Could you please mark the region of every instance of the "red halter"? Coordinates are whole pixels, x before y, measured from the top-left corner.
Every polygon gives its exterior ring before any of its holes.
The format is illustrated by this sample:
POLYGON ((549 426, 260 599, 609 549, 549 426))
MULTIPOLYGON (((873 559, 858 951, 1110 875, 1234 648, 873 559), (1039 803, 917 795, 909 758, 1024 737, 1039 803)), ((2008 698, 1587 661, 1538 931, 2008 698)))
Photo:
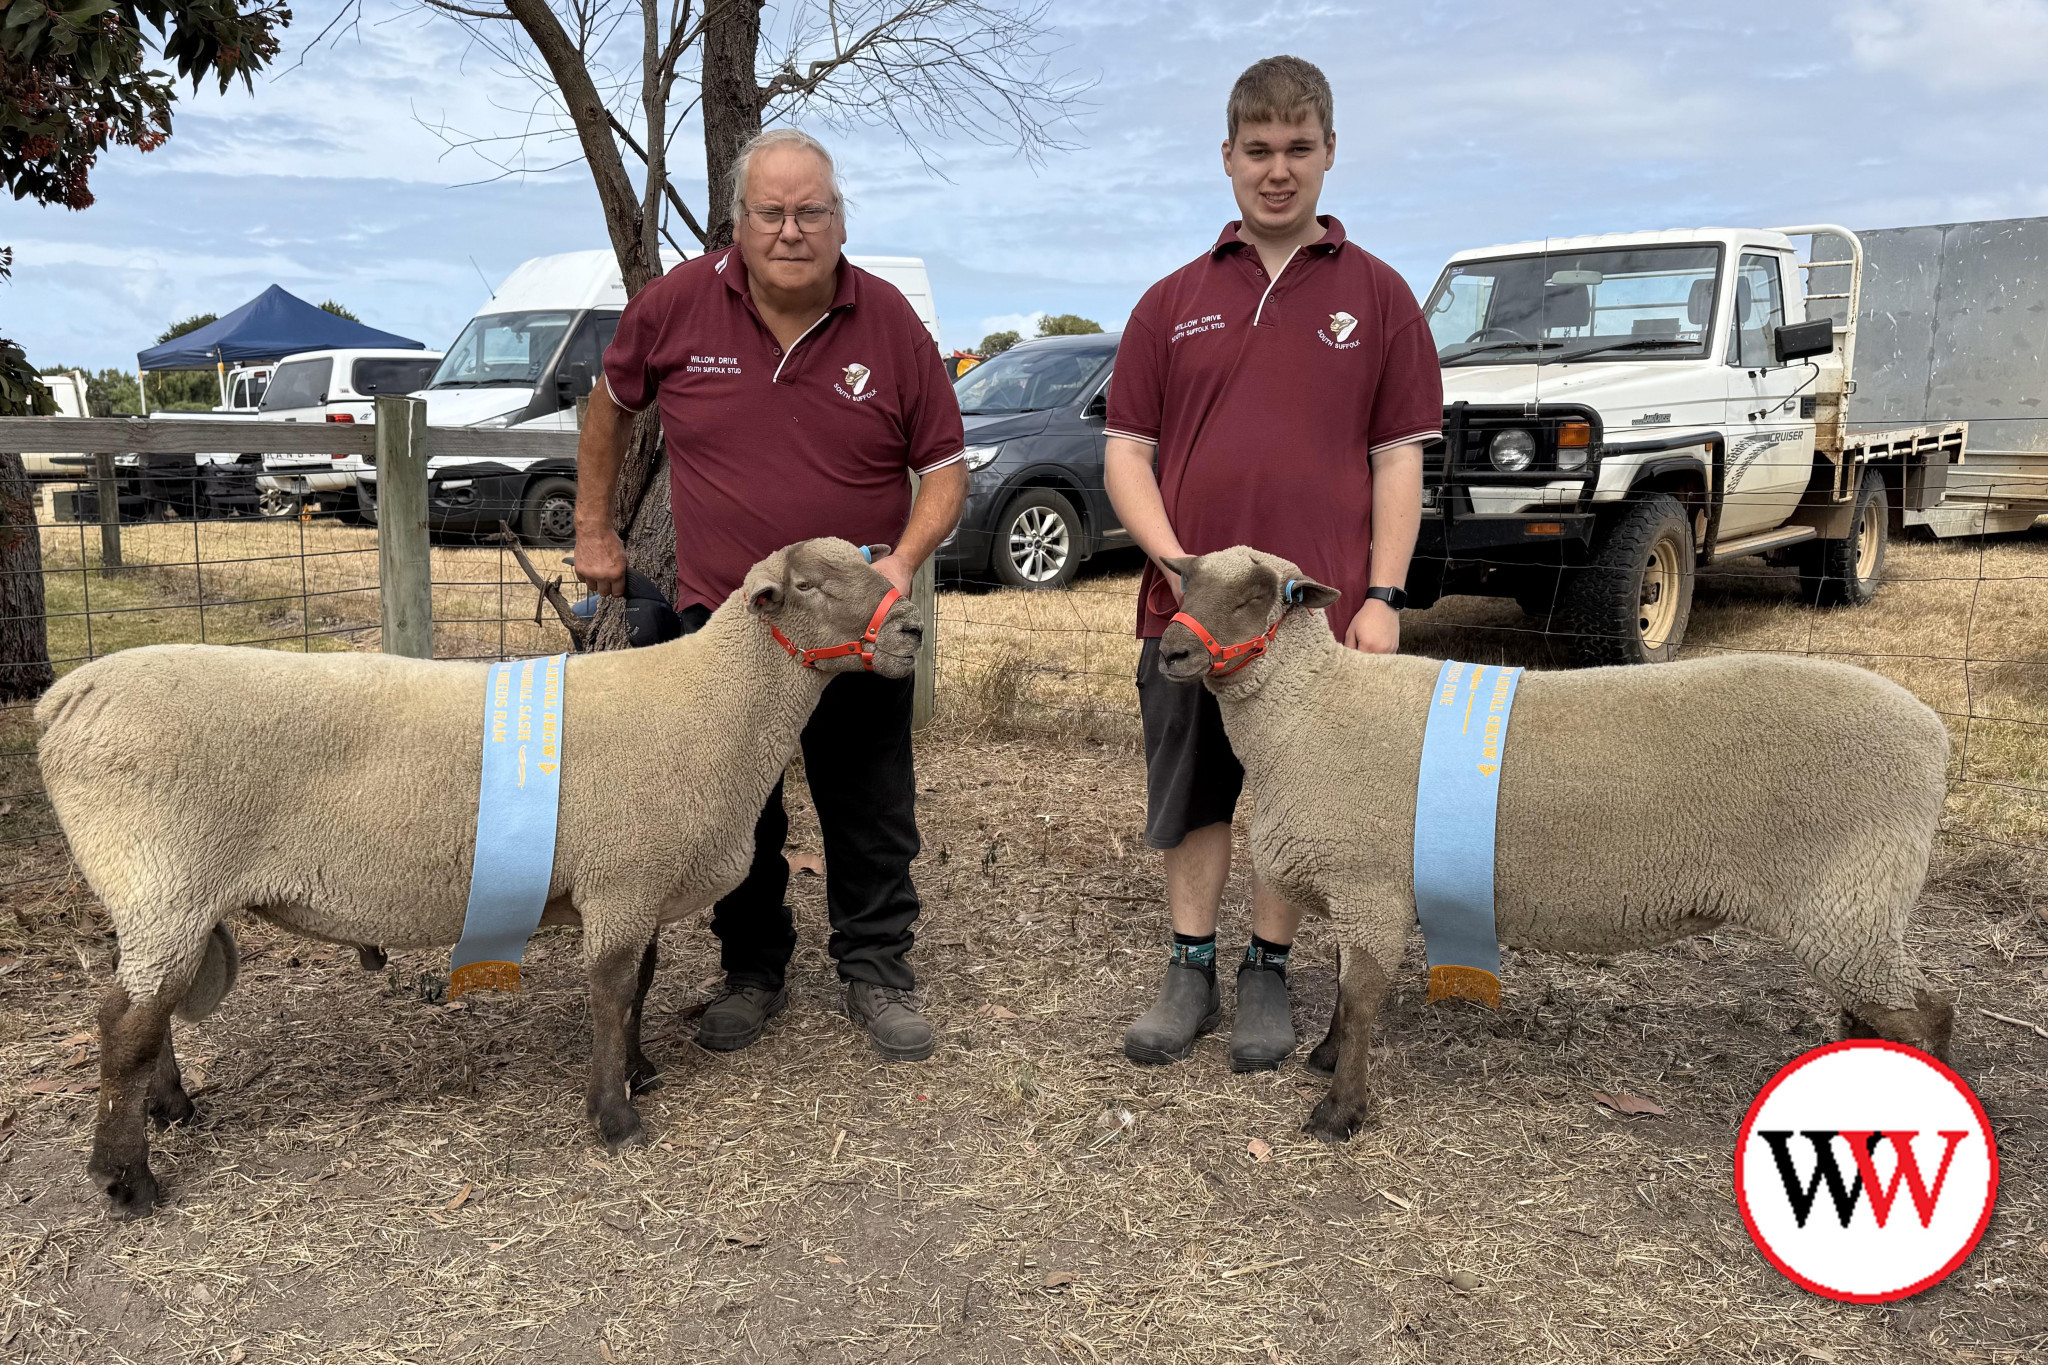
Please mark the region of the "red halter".
POLYGON ((874 671, 874 648, 879 631, 889 610, 903 596, 893 586, 886 590, 861 639, 834 646, 799 650, 777 627, 771 625, 771 635, 802 667, 813 668, 822 660, 857 654, 865 671, 874 671))
POLYGON ((1221 644, 1193 617, 1183 610, 1172 617, 1172 622, 1184 625, 1196 635, 1211 657, 1211 675, 1218 677, 1227 677, 1247 666, 1266 652, 1286 615, 1284 611, 1264 634, 1247 641, 1227 646, 1221 644))

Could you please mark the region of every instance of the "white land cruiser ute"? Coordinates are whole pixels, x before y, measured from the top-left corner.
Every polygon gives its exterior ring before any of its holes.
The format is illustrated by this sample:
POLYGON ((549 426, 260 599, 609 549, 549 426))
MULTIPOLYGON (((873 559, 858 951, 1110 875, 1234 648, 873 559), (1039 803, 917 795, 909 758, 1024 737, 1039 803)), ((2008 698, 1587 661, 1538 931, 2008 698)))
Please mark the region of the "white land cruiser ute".
POLYGON ((1849 430, 1863 248, 1851 230, 1825 225, 1771 229, 1714 228, 1562 238, 1460 252, 1449 261, 1423 308, 1443 367, 1445 439, 1426 453, 1423 524, 1407 590, 1418 608, 1451 594, 1511 597, 1550 626, 1578 664, 1660 662, 1675 656, 1688 622, 1696 565, 1761 554, 1798 565, 1806 598, 1815 605, 1862 604, 1879 588, 1889 530, 1941 501, 1949 466, 1963 458, 1966 422, 1875 432, 1849 430), (1846 267, 1846 293, 1808 295, 1801 271, 1846 267), (1845 247, 1847 259, 1800 259, 1793 238, 1845 247))

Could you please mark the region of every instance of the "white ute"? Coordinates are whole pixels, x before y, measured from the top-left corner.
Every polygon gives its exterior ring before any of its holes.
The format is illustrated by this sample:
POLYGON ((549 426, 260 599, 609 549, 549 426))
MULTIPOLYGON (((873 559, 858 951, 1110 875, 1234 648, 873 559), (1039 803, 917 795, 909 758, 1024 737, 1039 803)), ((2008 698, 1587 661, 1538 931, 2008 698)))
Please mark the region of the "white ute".
POLYGON ((1863 248, 1851 230, 1824 225, 1773 229, 1714 228, 1562 238, 1460 252, 1447 264, 1423 309, 1443 368, 1446 439, 1426 455, 1423 528, 1408 586, 1415 607, 1455 593, 1511 597, 1549 625, 1578 664, 1657 662, 1673 658, 1685 635, 1696 565, 1761 554, 1798 566, 1806 599, 1818 605, 1863 604, 1880 586, 1889 530, 1940 502, 1949 467, 1964 456, 1966 422, 1873 432, 1849 429, 1863 248), (1846 292, 1808 295, 1802 270, 1846 271, 1846 292), (1800 260, 1795 237, 1844 248, 1847 259, 1800 260), (1840 323, 1809 309, 1809 299, 1846 302, 1840 323))
MULTIPOLYGON (((300 352, 284 358, 270 375, 256 414, 260 420, 297 423, 370 424, 375 420, 374 399, 379 395, 407 395, 425 386, 441 363, 441 353, 412 349, 351 348, 300 352)), ((260 509, 266 515, 290 515, 311 501, 337 512, 344 523, 358 524, 365 518, 356 490, 358 477, 368 465, 360 454, 270 454, 263 456, 260 509)))

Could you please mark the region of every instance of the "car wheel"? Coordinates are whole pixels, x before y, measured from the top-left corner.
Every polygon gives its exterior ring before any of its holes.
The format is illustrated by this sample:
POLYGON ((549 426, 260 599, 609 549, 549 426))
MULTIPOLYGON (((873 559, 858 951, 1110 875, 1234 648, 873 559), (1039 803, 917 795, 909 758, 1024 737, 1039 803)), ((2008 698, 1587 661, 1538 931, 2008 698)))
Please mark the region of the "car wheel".
POLYGON ((529 486, 520 513, 520 530, 523 539, 531 546, 550 549, 568 548, 574 545, 574 518, 577 486, 575 480, 561 476, 547 476, 536 480, 529 486))
POLYGON ((281 489, 266 488, 261 490, 257 505, 258 515, 268 518, 282 518, 296 516, 300 509, 300 498, 281 489))
POLYGON ((1084 534, 1076 508, 1062 493, 1046 488, 1025 489, 1010 501, 997 521, 990 559, 997 578, 1007 586, 1041 590, 1062 588, 1074 577, 1082 556, 1084 534))
POLYGON ((1803 600, 1818 606, 1861 606, 1872 600, 1882 582, 1888 539, 1889 505, 1883 477, 1876 468, 1865 469, 1848 537, 1810 541, 1797 547, 1803 600))
POLYGON ((1695 551, 1690 520, 1676 497, 1657 492, 1632 501, 1596 542, 1591 563, 1570 572, 1551 629, 1564 637, 1572 662, 1580 666, 1666 662, 1676 657, 1688 624, 1694 584, 1695 551))

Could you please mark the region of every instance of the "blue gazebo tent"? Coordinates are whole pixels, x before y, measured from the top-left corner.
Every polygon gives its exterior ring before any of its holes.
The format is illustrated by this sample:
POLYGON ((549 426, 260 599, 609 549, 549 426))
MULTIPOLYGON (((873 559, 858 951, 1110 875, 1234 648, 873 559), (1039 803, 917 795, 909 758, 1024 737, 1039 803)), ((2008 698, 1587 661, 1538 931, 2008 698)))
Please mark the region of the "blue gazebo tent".
POLYGON ((138 353, 138 370, 221 369, 228 365, 276 360, 295 352, 342 347, 361 348, 424 349, 423 343, 363 325, 321 310, 273 284, 257 297, 208 325, 138 353))

